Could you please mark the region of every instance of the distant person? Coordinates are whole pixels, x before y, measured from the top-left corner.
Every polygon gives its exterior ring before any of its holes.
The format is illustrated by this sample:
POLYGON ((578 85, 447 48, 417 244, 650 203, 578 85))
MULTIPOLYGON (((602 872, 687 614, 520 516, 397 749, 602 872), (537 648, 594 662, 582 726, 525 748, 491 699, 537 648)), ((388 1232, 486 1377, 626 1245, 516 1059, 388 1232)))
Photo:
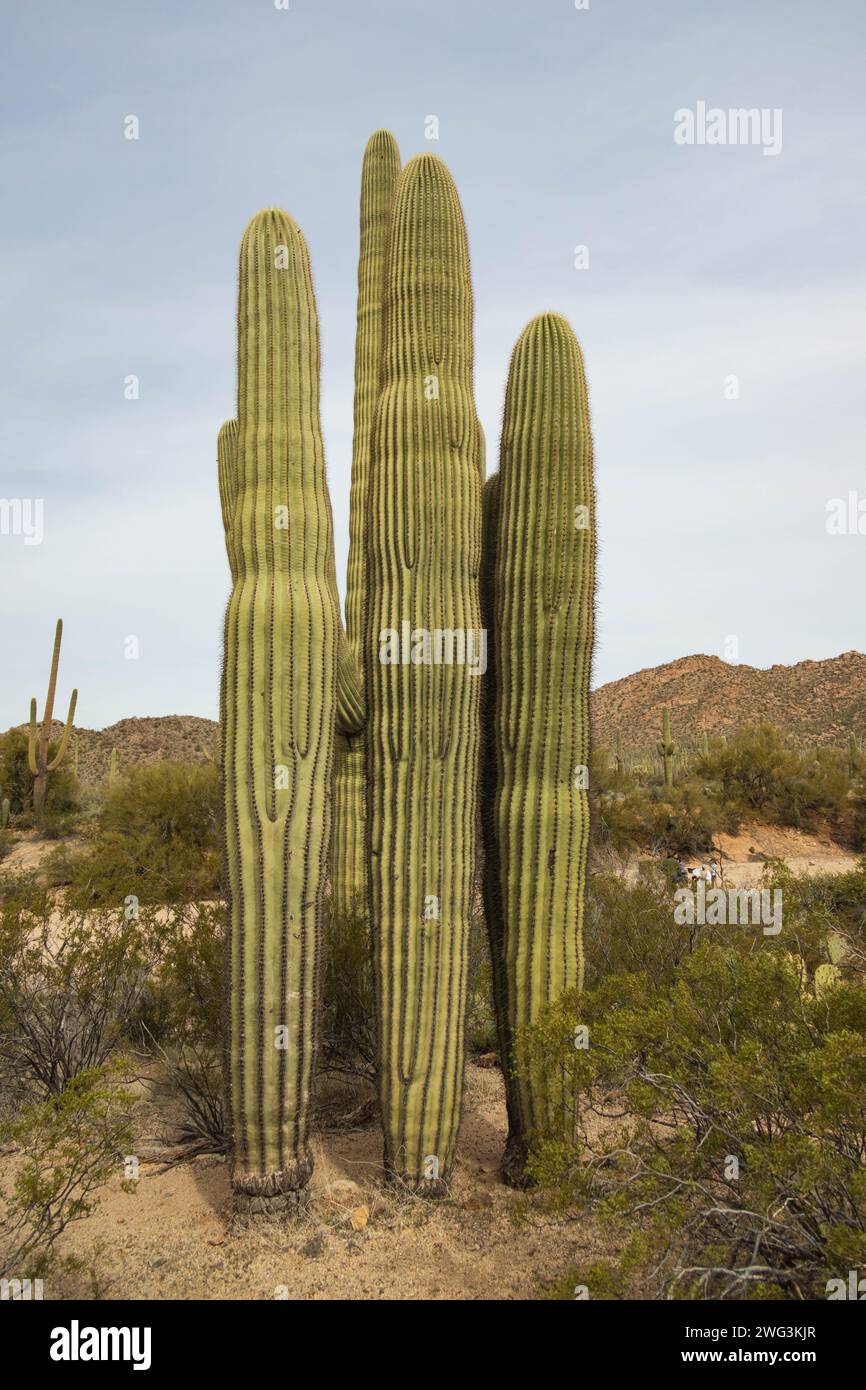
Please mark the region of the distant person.
POLYGON ((710 862, 709 868, 712 886, 715 887, 720 877, 720 868, 718 862, 714 860, 710 862))
POLYGON ((676 882, 679 884, 686 883, 688 876, 688 871, 686 866, 678 855, 676 859, 676 882))
POLYGON ((691 875, 692 879, 695 884, 702 878, 702 866, 696 865, 691 868, 691 875))

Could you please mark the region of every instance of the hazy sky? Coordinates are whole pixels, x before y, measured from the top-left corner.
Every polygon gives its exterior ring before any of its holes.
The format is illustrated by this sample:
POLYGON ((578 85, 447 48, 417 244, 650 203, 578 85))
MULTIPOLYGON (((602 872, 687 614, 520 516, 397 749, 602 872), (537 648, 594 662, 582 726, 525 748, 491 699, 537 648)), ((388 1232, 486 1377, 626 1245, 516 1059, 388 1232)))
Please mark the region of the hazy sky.
POLYGON ((448 161, 464 202, 475 278, 477 400, 494 470, 509 348, 531 314, 553 308, 569 316, 586 354, 596 450, 600 552, 597 683, 696 651, 728 655, 758 666, 865 649, 866 534, 827 534, 827 500, 866 495, 866 308, 863 60, 866 20, 863 0, 594 0, 582 11, 570 0, 291 0, 288 12, 268 0, 205 0, 15 5, 3 4, 2 316, 0 499, 45 499, 43 544, 0 533, 0 728, 25 719, 31 693, 43 697, 55 617, 66 620, 58 704, 80 686, 78 723, 97 728, 127 715, 215 714, 227 573, 215 474, 215 433, 234 408, 234 306, 237 248, 245 222, 261 205, 284 205, 302 225, 311 249, 323 338, 323 417, 341 586, 347 543, 360 159, 369 132, 382 125, 394 131, 404 156, 432 150, 448 161), (781 111, 781 151, 754 144, 676 144, 675 111, 711 107, 781 111), (138 375, 140 399, 124 399, 124 380, 138 375), (124 139, 126 116, 139 118, 139 140, 124 139), (575 246, 589 247, 589 269, 575 269, 575 246), (439 117, 439 140, 424 138, 429 115, 439 117), (138 637, 139 659, 125 659, 127 637, 138 637))

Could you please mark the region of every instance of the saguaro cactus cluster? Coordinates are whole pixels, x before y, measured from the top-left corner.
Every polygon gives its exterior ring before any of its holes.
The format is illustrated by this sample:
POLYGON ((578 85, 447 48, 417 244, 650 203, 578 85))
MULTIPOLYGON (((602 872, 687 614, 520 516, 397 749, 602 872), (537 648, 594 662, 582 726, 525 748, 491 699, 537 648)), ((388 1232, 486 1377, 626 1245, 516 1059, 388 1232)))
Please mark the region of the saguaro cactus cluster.
POLYGON ((530 1132, 555 1102, 546 1079, 526 1070, 516 1039, 549 1000, 582 982, 582 922, 587 842, 588 687, 593 637, 594 527, 591 444, 582 356, 568 324, 556 314, 533 320, 516 346, 508 385, 501 474, 484 490, 484 445, 473 397, 473 308, 466 232, 456 187, 445 165, 431 154, 413 158, 403 170, 394 137, 378 130, 368 143, 363 163, 346 635, 341 632, 318 406, 318 332, 307 248, 293 219, 273 209, 256 215, 243 237, 239 286, 237 415, 218 434, 218 477, 232 588, 226 616, 221 702, 230 929, 227 948, 228 1088, 235 1197, 244 1211, 280 1211, 310 1176, 309 1105, 317 1040, 323 889, 329 867, 336 912, 369 915, 378 1032, 378 1083, 387 1170, 411 1189, 433 1195, 447 1190, 459 1127, 480 796, 487 850, 485 894, 494 956, 495 994, 511 1126, 506 1168, 516 1181, 530 1132), (482 688, 487 683, 484 776, 479 778, 482 688), (481 617, 482 588, 488 627, 496 629, 493 653, 481 617))
POLYGON ((499 474, 490 484, 485 599, 493 632, 495 680, 487 690, 487 717, 495 747, 485 769, 485 902, 496 987, 509 1116, 509 1140, 502 1169, 509 1180, 520 1183, 530 1134, 553 1121, 553 1108, 563 1103, 551 1079, 529 1066, 521 1050, 520 1035, 558 995, 583 985, 583 911, 589 839, 588 782, 589 742, 589 691, 594 625, 595 546, 592 450, 586 383, 580 347, 567 321, 554 313, 532 319, 515 346, 507 385, 499 474))
POLYGON ((37 730, 37 703, 35 697, 31 700, 29 725, 28 754, 29 769, 33 777, 33 810, 37 821, 41 821, 44 814, 46 794, 49 774, 58 768, 64 760, 72 727, 78 695, 77 689, 72 690, 66 722, 54 756, 50 757, 51 730, 63 628, 62 620, 58 619, 56 626, 49 681, 41 727, 37 730))

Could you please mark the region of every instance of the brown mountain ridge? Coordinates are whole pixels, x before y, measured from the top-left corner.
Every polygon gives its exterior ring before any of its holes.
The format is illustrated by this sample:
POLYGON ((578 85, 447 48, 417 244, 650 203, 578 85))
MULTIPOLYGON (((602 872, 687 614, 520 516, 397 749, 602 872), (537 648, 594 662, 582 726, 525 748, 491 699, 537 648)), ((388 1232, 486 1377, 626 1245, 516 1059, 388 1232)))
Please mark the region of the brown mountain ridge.
MULTIPOLYGON (((841 746, 851 732, 866 740, 866 654, 850 651, 831 659, 773 666, 765 669, 727 663, 715 656, 692 655, 602 685, 592 693, 591 702, 595 741, 612 748, 619 737, 625 750, 651 747, 661 734, 662 708, 670 705, 672 734, 681 746, 699 743, 705 731, 711 736, 730 733, 743 724, 769 721, 798 741, 841 746)), ((218 724, 201 716, 174 716, 124 719, 100 731, 77 728, 79 774, 83 782, 97 782, 107 775, 112 747, 117 747, 119 768, 165 759, 202 763, 213 759, 218 724)), ((54 725, 58 738, 62 726, 54 725)))

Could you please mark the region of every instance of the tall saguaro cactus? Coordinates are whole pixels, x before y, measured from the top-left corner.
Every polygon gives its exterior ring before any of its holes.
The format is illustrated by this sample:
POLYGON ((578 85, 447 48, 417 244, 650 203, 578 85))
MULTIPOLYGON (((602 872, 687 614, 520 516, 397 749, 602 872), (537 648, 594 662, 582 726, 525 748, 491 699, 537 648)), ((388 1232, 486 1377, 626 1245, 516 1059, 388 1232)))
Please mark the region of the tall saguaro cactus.
POLYGON ((379 1083, 387 1168, 414 1190, 437 1193, 445 1190, 453 1162, 462 1096, 469 932, 475 862, 476 789, 481 681, 486 645, 480 629, 479 584, 481 516, 480 432, 473 397, 473 312, 466 233, 456 188, 446 166, 433 155, 413 158, 402 172, 394 204, 388 258, 382 387, 377 407, 367 506, 366 663, 368 720, 367 761, 371 907, 379 1039, 379 1083))
MULTIPOLYGON (((346 599, 346 635, 355 657, 362 664, 367 657, 363 633, 366 580, 367 511, 373 425, 381 378, 384 329, 384 300, 386 257, 392 210, 400 169, 400 152, 394 137, 386 130, 377 130, 368 141, 362 165, 360 205, 360 240, 355 361, 354 425, 346 599)), ((334 910, 340 918, 365 907, 367 894, 365 763, 363 738, 337 735, 332 870, 334 910)))
POLYGON ((33 777, 33 810, 38 822, 44 813, 48 776, 61 765, 65 756, 76 707, 78 691, 74 688, 71 696, 67 718, 58 747, 53 758, 49 758, 53 712, 63 628, 62 620, 58 619, 56 626, 49 681, 41 728, 37 731, 37 703, 35 698, 31 699, 28 746, 28 759, 30 771, 33 777))
POLYGON ((674 756, 677 750, 671 738, 670 711, 668 706, 663 706, 663 728, 662 739, 657 742, 657 752, 663 763, 665 786, 671 789, 674 785, 674 756))
POLYGON ((363 718, 363 695, 350 653, 343 651, 334 566, 333 529, 319 417, 319 349, 318 324, 307 245, 299 228, 285 212, 271 208, 255 215, 244 233, 240 255, 238 310, 238 397, 234 487, 228 479, 227 550, 235 575, 225 621, 223 764, 229 909, 227 976, 228 1109, 232 1141, 232 1179, 238 1210, 271 1215, 292 1203, 310 1175, 309 1104, 317 1037, 325 881, 330 840, 334 738, 338 715, 347 732, 359 729, 363 718))
POLYGON ((589 694, 594 632, 595 520, 592 443, 582 352, 566 319, 549 312, 533 319, 520 335, 512 356, 506 393, 499 475, 487 484, 484 575, 487 622, 493 626, 494 652, 485 700, 488 740, 484 776, 485 905, 490 937, 500 1041, 505 1071, 509 1129, 502 1174, 513 1184, 523 1183, 526 1152, 533 1132, 552 1122, 565 1102, 553 1079, 523 1054, 522 1033, 563 992, 582 989, 584 901, 589 840, 588 773, 590 739, 589 694))

